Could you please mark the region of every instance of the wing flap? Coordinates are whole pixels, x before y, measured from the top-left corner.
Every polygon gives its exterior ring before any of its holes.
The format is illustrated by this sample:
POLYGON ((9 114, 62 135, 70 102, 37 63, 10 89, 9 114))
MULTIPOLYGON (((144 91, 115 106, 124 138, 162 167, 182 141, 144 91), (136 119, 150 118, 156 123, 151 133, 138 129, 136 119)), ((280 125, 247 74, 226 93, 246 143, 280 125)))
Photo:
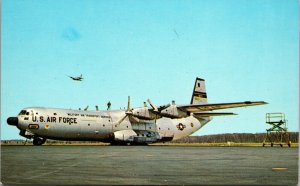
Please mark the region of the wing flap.
POLYGON ((188 105, 178 106, 179 109, 185 112, 193 112, 191 113, 200 112, 211 111, 215 110, 232 108, 241 107, 253 106, 267 104, 267 102, 261 101, 256 101, 252 102, 250 101, 247 101, 243 102, 228 103, 210 104, 206 104, 188 105))

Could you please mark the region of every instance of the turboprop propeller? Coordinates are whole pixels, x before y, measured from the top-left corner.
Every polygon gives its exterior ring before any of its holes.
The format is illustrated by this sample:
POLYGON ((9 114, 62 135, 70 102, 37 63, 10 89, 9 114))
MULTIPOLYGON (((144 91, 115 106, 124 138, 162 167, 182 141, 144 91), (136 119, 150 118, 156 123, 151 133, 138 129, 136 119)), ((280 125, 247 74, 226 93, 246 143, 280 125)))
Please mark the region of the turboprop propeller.
POLYGON ((118 121, 117 120, 117 125, 120 125, 128 116, 129 118, 129 120, 133 122, 138 123, 139 121, 139 119, 133 116, 133 113, 130 107, 130 96, 128 96, 128 102, 127 109, 125 113, 125 116, 118 121))
POLYGON ((158 114, 158 108, 152 103, 150 99, 147 99, 147 101, 153 109, 153 112, 157 112, 158 114))
POLYGON ((170 104, 163 105, 159 107, 156 107, 149 98, 147 101, 149 103, 153 110, 149 110, 152 112, 156 114, 161 116, 161 111, 164 110, 164 109, 169 107, 170 106, 172 105, 170 104))
POLYGON ((130 103, 131 104, 130 100, 130 96, 128 96, 128 103, 127 108, 125 114, 124 118, 123 116, 118 122, 117 120, 117 125, 119 125, 128 117, 131 123, 139 123, 140 119, 145 120, 155 120, 164 116, 165 117, 174 117, 174 116, 164 112, 165 109, 170 107, 172 105, 170 104, 169 104, 158 107, 155 104, 154 105, 150 99, 147 99, 147 102, 150 104, 151 108, 148 108, 148 107, 145 101, 144 103, 144 107, 131 109, 130 103))

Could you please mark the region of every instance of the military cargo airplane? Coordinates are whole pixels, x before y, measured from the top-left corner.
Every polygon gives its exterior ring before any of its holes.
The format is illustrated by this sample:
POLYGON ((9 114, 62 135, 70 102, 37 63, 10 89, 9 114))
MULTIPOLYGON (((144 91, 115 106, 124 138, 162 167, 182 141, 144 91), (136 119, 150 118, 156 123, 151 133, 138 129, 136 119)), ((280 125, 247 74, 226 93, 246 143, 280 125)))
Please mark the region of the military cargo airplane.
POLYGON ((20 135, 26 138, 33 139, 33 145, 42 145, 48 139, 75 141, 96 141, 109 142, 112 144, 132 144, 136 145, 170 141, 182 138, 190 135, 198 130, 211 120, 213 116, 218 116, 235 115, 234 113, 228 112, 211 112, 214 110, 268 104, 263 101, 250 101, 230 103, 225 103, 209 104, 207 101, 207 95, 205 87, 205 80, 200 78, 196 78, 190 104, 182 105, 176 105, 174 100, 171 104, 156 106, 148 98, 149 108, 145 102, 144 107, 134 108, 130 108, 130 97, 128 97, 128 104, 127 109, 119 110, 109 110, 102 111, 98 110, 94 111, 65 109, 37 107, 23 108, 17 117, 9 117, 6 123, 17 127, 20 131, 20 135))
POLYGON ((82 81, 83 77, 82 78, 82 73, 81 75, 77 77, 67 76, 76 81, 82 81))

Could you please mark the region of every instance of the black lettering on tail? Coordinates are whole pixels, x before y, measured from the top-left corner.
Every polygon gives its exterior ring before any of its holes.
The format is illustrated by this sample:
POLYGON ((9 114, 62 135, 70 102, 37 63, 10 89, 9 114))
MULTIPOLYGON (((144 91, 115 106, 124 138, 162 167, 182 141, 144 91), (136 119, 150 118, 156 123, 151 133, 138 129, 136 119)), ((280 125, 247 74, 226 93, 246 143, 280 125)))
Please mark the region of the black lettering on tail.
POLYGON ((207 102, 207 95, 205 87, 205 80, 197 77, 195 83, 193 92, 191 100, 191 103, 189 104, 206 104, 207 102))

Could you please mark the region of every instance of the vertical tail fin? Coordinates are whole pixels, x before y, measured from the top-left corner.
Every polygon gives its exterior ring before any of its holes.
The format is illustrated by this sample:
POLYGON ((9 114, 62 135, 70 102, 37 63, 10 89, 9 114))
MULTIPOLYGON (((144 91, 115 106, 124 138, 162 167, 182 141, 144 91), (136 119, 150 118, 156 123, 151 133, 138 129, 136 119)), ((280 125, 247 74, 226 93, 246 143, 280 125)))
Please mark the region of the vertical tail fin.
POLYGON ((205 86, 205 80, 197 77, 195 83, 193 92, 191 100, 191 103, 189 104, 206 104, 207 102, 207 96, 205 86))

